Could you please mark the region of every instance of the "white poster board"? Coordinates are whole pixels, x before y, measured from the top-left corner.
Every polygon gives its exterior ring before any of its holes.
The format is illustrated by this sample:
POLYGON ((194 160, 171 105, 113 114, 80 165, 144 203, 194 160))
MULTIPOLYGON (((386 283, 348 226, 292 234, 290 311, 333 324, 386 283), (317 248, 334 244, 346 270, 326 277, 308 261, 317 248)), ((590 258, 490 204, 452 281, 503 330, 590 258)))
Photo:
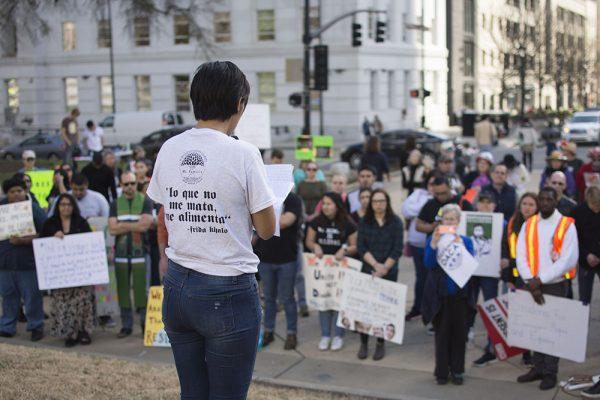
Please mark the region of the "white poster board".
POLYGON ((528 291, 518 290, 509 294, 508 342, 510 346, 528 349, 581 363, 585 362, 587 343, 590 309, 579 301, 544 294, 545 304, 539 306, 528 291))
POLYGON ((334 255, 325 255, 320 259, 311 253, 304 253, 304 278, 305 284, 307 305, 312 308, 321 311, 333 310, 339 311, 341 295, 343 290, 342 285, 345 272, 349 269, 360 272, 362 263, 355 259, 347 257, 340 261, 336 260, 334 255))
POLYGON ((400 344, 403 342, 407 286, 402 284, 389 281, 380 278, 376 278, 371 275, 351 270, 347 270, 344 276, 340 301, 340 310, 337 322, 337 326, 380 338, 400 344))
POLYGON ((269 185, 272 190, 275 197, 275 202, 274 207, 276 222, 276 227, 275 236, 280 236, 280 218, 283 210, 284 202, 288 195, 294 187, 293 170, 293 165, 289 164, 272 164, 264 166, 267 174, 267 178, 269 185))
POLYGON ((20 202, 12 203, 0 205, 0 240, 5 240, 13 236, 23 237, 24 236, 34 235, 36 232, 33 220, 32 205, 31 201, 24 201, 20 202))
POLYGON ((478 262, 468 251, 464 245, 462 239, 457 241, 455 235, 451 234, 443 234, 438 244, 437 259, 438 263, 450 278, 462 289, 478 267, 478 262))
POLYGON ((39 290, 45 290, 103 284, 107 284, 109 280, 106 250, 103 232, 92 232, 79 234, 67 235, 62 239, 53 237, 34 239, 33 244, 39 290))
POLYGON ((463 212, 458 229, 458 233, 471 238, 476 254, 476 258, 478 262, 478 266, 473 275, 478 276, 500 278, 500 270, 501 248, 504 224, 504 219, 503 214, 499 213, 463 212))
POLYGON ((251 143, 260 149, 271 149, 271 134, 270 109, 268 104, 247 104, 244 112, 235 130, 235 135, 241 140, 251 143))

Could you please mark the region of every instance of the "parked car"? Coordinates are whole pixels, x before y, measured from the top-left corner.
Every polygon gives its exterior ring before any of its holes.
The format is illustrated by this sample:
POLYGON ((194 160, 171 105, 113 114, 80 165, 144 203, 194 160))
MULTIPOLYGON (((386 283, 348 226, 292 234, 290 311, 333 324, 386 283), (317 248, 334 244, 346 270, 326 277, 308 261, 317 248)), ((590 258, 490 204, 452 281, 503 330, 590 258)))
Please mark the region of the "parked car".
POLYGON ((51 133, 39 133, 18 143, 6 147, 0 150, 0 158, 9 160, 14 159, 20 159, 21 155, 24 150, 33 150, 36 154, 37 158, 42 159, 57 160, 63 158, 64 153, 63 142, 59 134, 51 133))
POLYGON ((600 111, 590 111, 588 112, 576 112, 571 119, 566 121, 563 127, 563 138, 570 141, 592 143, 598 143, 600 132, 600 111))
POLYGON ((143 137, 141 141, 137 145, 142 147, 145 151, 148 158, 154 158, 158 153, 163 143, 170 138, 179 134, 193 127, 189 125, 178 125, 176 126, 170 127, 158 130, 147 135, 143 137))
MULTIPOLYGON (((446 142, 451 143, 450 139, 445 135, 419 129, 401 129, 385 131, 379 135, 382 152, 387 156, 389 161, 393 163, 396 162, 401 163, 403 158, 405 158, 404 149, 405 144, 408 138, 413 137, 416 141, 417 147, 425 154, 429 154, 434 155, 440 152, 442 144, 446 142)), ((363 143, 349 145, 341 155, 341 161, 348 162, 352 169, 360 168, 360 162, 364 149, 363 143)))
POLYGON ((125 112, 112 114, 106 117, 97 124, 104 129, 104 142, 106 146, 126 146, 140 141, 147 132, 152 132, 162 128, 185 124, 182 115, 178 113, 169 111, 139 111, 135 112, 125 112))

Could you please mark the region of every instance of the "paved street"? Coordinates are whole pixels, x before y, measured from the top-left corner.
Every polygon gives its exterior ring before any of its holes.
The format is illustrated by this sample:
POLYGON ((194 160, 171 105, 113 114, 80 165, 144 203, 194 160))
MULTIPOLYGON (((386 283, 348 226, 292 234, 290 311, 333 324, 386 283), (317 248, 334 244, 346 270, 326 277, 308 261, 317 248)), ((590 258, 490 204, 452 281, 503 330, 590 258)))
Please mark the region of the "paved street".
MULTIPOLYGON (((440 387, 435 384, 432 373, 434 365, 433 337, 428 335, 421 322, 414 321, 407 324, 403 346, 386 343, 387 356, 377 363, 369 359, 360 362, 355 356, 359 346, 359 336, 351 332, 347 336, 345 346, 340 352, 321 352, 317 349, 320 333, 317 313, 312 311, 310 317, 299 321, 299 345, 296 351, 283 351, 283 338, 285 334, 285 322, 283 313, 278 313, 277 328, 277 340, 258 354, 254 379, 287 385, 365 395, 389 399, 500 399, 568 399, 568 394, 538 391, 536 384, 516 384, 516 377, 525 371, 517 358, 509 362, 499 362, 484 368, 471 367, 472 361, 481 355, 486 338, 482 324, 477 321, 475 342, 468 345, 465 386, 459 387, 451 385, 440 387)), ((136 331, 132 337, 116 340, 117 329, 94 332, 92 345, 68 350, 154 363, 173 363, 170 349, 142 347, 141 332, 136 331)), ((593 301, 587 359, 584 365, 561 360, 559 379, 564 379, 573 374, 587 374, 600 373, 600 336, 593 333, 600 330, 600 285, 596 282, 595 297, 593 301)), ((412 288, 414 277, 412 261, 402 257, 399 280, 412 288)), ((395 176, 389 186, 395 209, 399 210, 403 195, 398 176, 395 176)), ((23 324, 19 324, 19 335, 12 339, 0 339, 1 342, 31 345, 23 324)), ((36 345, 63 349, 63 341, 48 337, 36 345)), ((510 142, 505 140, 495 152, 495 157, 501 157, 510 142)), ((536 155, 536 165, 540 166, 543 159, 541 148, 536 155)), ((412 290, 409 290, 408 305, 412 304, 412 290)), ((539 181, 539 171, 533 176, 533 182, 539 181)), ((371 355, 375 344, 371 340, 371 355)), ((587 148, 579 151, 585 153, 587 148)))

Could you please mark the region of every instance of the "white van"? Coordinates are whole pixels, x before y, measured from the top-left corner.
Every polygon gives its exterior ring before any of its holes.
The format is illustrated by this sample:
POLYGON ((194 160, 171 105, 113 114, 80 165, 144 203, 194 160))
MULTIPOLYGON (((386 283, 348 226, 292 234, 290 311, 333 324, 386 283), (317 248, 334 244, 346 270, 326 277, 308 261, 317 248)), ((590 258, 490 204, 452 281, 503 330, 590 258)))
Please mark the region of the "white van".
POLYGON ((102 120, 97 124, 104 129, 104 142, 106 146, 120 146, 127 147, 134 143, 138 143, 147 134, 172 125, 179 125, 184 124, 183 117, 178 112, 164 111, 138 111, 136 112, 126 112, 111 114, 102 120))
POLYGON ((598 143, 600 132, 600 111, 587 111, 585 112, 576 112, 571 119, 567 120, 563 128, 563 138, 569 141, 594 143, 598 143))

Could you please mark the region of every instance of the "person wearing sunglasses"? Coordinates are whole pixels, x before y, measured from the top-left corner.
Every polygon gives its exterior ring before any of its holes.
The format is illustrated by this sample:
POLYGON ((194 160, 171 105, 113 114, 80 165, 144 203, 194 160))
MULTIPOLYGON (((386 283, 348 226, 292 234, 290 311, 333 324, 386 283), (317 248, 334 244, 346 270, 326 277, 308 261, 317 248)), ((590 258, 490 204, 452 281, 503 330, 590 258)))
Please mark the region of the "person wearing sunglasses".
POLYGON ((27 149, 29 150, 24 150, 22 154, 22 159, 23 167, 18 170, 18 172, 22 172, 23 173, 29 171, 36 171, 41 169, 35 166, 36 159, 36 156, 35 151, 27 149))
POLYGON ((546 182, 546 186, 552 187, 557 192, 559 197, 559 201, 557 207, 558 211, 565 216, 571 216, 573 210, 577 207, 577 203, 569 197, 565 196, 565 192, 567 185, 567 179, 564 173, 560 171, 555 171, 546 182))
POLYGON ((145 329, 145 315, 147 298, 146 289, 146 259, 147 251, 145 245, 145 235, 152 223, 152 201, 137 191, 137 183, 135 173, 127 171, 123 173, 121 177, 122 194, 110 206, 110 211, 108 223, 110 234, 115 236, 115 268, 122 327, 117 337, 122 338, 132 335, 133 325, 133 310, 130 293, 133 287, 134 299, 133 303, 140 317, 142 333, 145 329))

